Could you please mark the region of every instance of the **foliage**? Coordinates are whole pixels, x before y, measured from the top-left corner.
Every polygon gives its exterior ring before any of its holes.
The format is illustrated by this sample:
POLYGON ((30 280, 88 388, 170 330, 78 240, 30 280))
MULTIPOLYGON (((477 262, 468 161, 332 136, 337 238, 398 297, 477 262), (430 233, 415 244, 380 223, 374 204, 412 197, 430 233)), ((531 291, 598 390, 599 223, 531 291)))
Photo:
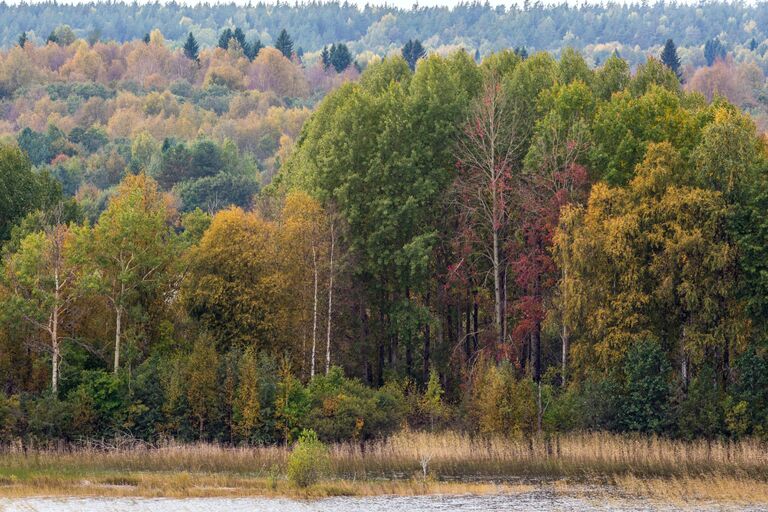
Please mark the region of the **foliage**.
POLYGON ((323 478, 329 472, 330 460, 327 449, 323 443, 319 441, 314 431, 310 430, 303 430, 289 457, 287 471, 288 479, 295 485, 301 488, 305 488, 315 484, 323 478))

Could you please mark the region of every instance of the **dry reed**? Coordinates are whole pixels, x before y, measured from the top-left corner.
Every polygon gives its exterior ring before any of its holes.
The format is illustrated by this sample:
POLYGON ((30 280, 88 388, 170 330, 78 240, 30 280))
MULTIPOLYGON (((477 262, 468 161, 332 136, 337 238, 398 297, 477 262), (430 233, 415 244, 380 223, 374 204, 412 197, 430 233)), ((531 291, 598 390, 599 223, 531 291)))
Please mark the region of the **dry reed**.
MULTIPOLYGON (((657 496, 687 496, 710 493, 734 496, 751 487, 754 496, 768 496, 768 453, 760 440, 684 442, 655 437, 625 436, 602 433, 577 434, 519 439, 483 438, 450 432, 435 434, 404 431, 387 439, 362 445, 349 443, 330 446, 332 475, 328 481, 307 491, 310 496, 388 494, 418 494, 434 492, 486 492, 490 489, 567 479, 567 485, 610 484, 633 493, 657 496), (700 482, 720 482, 717 486, 700 482)), ((71 450, 7 451, 0 454, 0 495, 63 494, 168 496, 249 495, 297 495, 283 478, 288 449, 280 446, 231 448, 213 444, 167 444, 161 446, 106 449, 87 446, 71 450)))

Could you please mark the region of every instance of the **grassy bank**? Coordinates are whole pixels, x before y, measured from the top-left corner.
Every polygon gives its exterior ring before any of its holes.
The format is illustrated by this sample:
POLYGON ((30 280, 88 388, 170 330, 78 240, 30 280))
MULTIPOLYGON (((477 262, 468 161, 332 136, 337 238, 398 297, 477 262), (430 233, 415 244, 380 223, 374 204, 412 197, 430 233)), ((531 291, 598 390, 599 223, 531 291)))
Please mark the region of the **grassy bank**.
POLYGON ((565 492, 605 485, 634 494, 669 499, 723 499, 768 502, 768 453, 759 441, 686 443, 657 438, 638 438, 601 434, 587 434, 521 440, 479 439, 456 433, 426 434, 403 432, 386 440, 365 445, 345 444, 330 446, 331 468, 327 480, 303 491, 291 486, 284 477, 288 448, 280 447, 228 448, 215 445, 173 445, 111 449, 82 448, 68 451, 7 452, 0 454, 0 496, 53 495, 170 496, 275 496, 314 497, 341 495, 522 492, 543 486, 565 492))

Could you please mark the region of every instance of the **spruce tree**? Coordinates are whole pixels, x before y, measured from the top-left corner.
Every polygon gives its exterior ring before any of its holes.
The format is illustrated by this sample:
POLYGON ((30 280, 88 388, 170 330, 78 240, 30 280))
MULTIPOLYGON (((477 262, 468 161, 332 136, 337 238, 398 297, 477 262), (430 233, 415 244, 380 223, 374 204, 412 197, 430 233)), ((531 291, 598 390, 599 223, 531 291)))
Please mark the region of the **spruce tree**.
POLYGON ((274 47, 280 51, 285 57, 290 59, 293 53, 293 42, 291 38, 285 29, 282 29, 275 43, 274 47))
POLYGON ((18 39, 18 43, 21 48, 25 48, 24 47, 27 41, 27 37, 26 32, 22 32, 18 39))
POLYGON ((324 46, 321 55, 321 59, 324 70, 328 70, 331 64, 330 57, 330 53, 327 46, 324 46))
POLYGON ((683 83, 683 77, 680 60, 678 56, 676 47, 672 39, 667 39, 660 57, 662 63, 674 72, 680 82, 683 83))
POLYGON ((232 37, 240 44, 241 48, 246 49, 247 45, 247 44, 244 32, 238 27, 237 26, 232 34, 232 37))
POLYGON ((228 49, 229 41, 231 39, 234 37, 233 31, 229 28, 227 28, 221 32, 218 42, 218 47, 224 49, 224 50, 228 49))
POLYGON ((726 51, 724 47, 717 37, 716 38, 706 41, 704 48, 704 55, 708 66, 712 66, 717 60, 721 60, 725 59, 726 55, 726 51))
POLYGON ((261 39, 256 38, 252 43, 248 44, 244 47, 244 51, 247 58, 252 61, 257 57, 261 49, 264 47, 260 40, 261 39))
POLYGON ((186 41, 183 48, 185 56, 189 59, 195 61, 199 61, 199 47, 197 42, 192 33, 190 32, 186 41))
MULTIPOLYGON (((148 45, 150 42, 151 38, 149 33, 145 33, 145 34, 142 40, 143 40, 144 43, 148 45)), ((49 38, 50 40, 50 37, 49 38)))
POLYGON ((409 40, 402 49, 402 55, 408 64, 411 70, 415 70, 415 67, 418 60, 426 56, 426 52, 419 40, 409 40))
POLYGON ((330 57, 330 63, 334 68, 337 73, 340 73, 347 69, 352 63, 352 57, 347 46, 340 42, 338 45, 332 45, 329 57, 330 57))

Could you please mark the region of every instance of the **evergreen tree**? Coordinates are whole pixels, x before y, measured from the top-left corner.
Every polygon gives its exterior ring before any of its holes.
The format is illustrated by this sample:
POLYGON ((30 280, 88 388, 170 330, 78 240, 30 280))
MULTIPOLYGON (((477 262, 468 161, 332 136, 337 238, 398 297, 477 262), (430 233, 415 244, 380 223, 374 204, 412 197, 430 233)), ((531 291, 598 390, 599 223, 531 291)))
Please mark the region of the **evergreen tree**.
POLYGON ((290 59, 293 53, 293 41, 285 29, 282 29, 275 43, 274 47, 280 51, 285 57, 290 59))
POLYGON ((409 40, 402 49, 402 55, 408 64, 411 70, 415 70, 415 67, 418 60, 426 56, 426 52, 418 39, 416 40, 409 40))
POLYGON ((680 60, 677 51, 676 47, 672 39, 668 39, 666 42, 660 57, 662 63, 674 72, 680 82, 683 83, 683 77, 680 60))
POLYGON ((352 63, 352 58, 348 48, 344 43, 340 43, 337 45, 332 45, 329 57, 330 57, 330 63, 334 68, 337 73, 340 73, 347 69, 352 63))
POLYGON ((150 34, 146 32, 142 40, 145 44, 149 44, 150 42, 150 34))
POLYGON ((327 46, 324 46, 322 51, 321 56, 322 63, 324 70, 328 70, 331 64, 330 57, 330 53, 327 46))
POLYGON ((704 55, 708 66, 712 66, 715 61, 725 59, 726 55, 726 51, 724 47, 717 37, 706 42, 704 48, 704 55))
POLYGON ((183 47, 185 56, 189 59, 195 61, 199 61, 199 46, 191 31, 183 47))
POLYGON ((21 48, 24 48, 27 41, 27 36, 26 32, 22 32, 18 39, 18 43, 21 48))
POLYGON ((237 41, 240 45, 244 50, 247 46, 247 44, 244 32, 238 27, 236 27, 233 33, 232 37, 237 40, 237 41))
POLYGON ((226 50, 229 44, 229 40, 234 37, 234 33, 230 28, 226 28, 221 34, 218 43, 218 47, 226 50))
POLYGON ((261 39, 256 38, 252 43, 248 44, 244 47, 244 51, 247 58, 252 61, 257 57, 261 49, 264 47, 260 40, 261 39))
POLYGON ((755 38, 752 38, 749 43, 749 49, 754 52, 757 49, 758 45, 757 40, 756 42, 755 38))

